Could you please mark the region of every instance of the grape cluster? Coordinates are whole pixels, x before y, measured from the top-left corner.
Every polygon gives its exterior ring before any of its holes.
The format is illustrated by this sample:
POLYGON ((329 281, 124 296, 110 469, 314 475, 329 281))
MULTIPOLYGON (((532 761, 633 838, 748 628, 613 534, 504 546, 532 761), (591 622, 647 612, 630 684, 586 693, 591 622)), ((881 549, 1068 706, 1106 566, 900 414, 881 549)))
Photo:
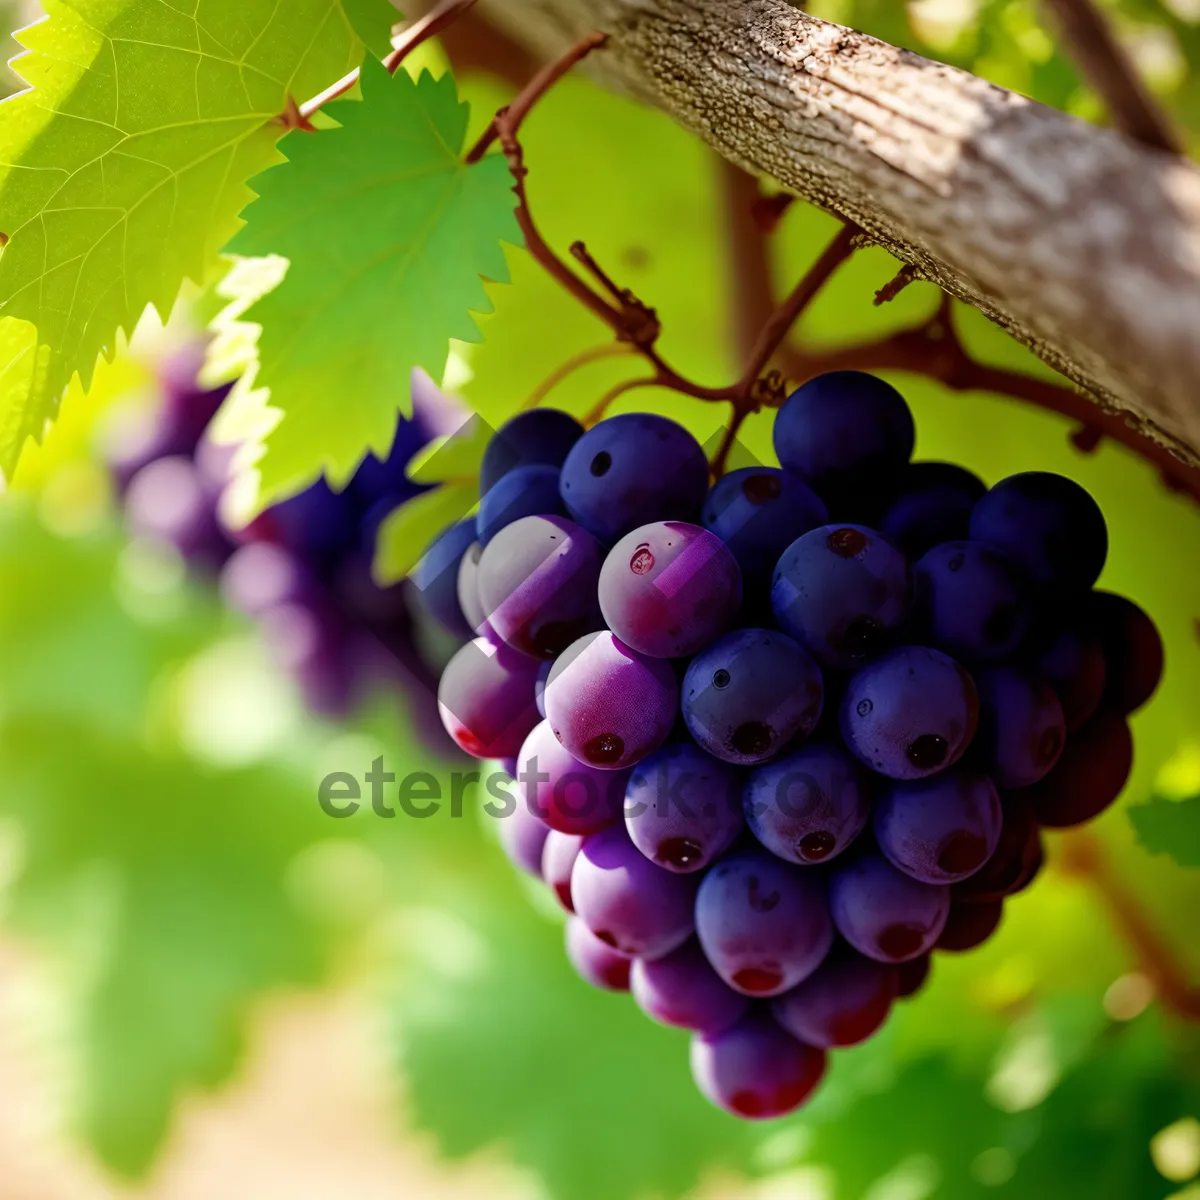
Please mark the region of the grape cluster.
POLYGON ((1068 478, 1046 473, 1018 474, 991 487, 952 464, 911 462, 915 423, 901 394, 874 376, 845 371, 816 378, 793 393, 777 414, 773 438, 781 466, 739 469, 712 484, 702 447, 681 426, 653 414, 614 416, 585 431, 564 413, 535 409, 499 430, 486 453, 478 518, 452 527, 433 544, 417 575, 430 606, 449 628, 471 632, 440 679, 439 710, 450 736, 472 756, 500 759, 514 782, 501 840, 515 864, 544 880, 567 913, 566 953, 580 975, 598 988, 628 991, 651 1019, 693 1031, 691 1062, 697 1086, 712 1102, 744 1118, 771 1118, 800 1106, 822 1079, 828 1050, 861 1042, 880 1028, 895 1001, 921 988, 934 951, 964 952, 996 930, 1007 898, 1028 887, 1042 864, 1041 830, 1087 822, 1117 798, 1131 767, 1128 715, 1151 696, 1162 670, 1162 646, 1152 621, 1131 601, 1093 589, 1107 556, 1107 526, 1093 498, 1068 478))
POLYGON ((235 528, 222 517, 222 498, 230 484, 233 449, 215 443, 207 431, 228 389, 206 389, 196 382, 203 348, 190 346, 159 364, 159 403, 127 414, 111 426, 105 455, 132 534, 171 546, 195 569, 217 577, 227 603, 255 619, 274 658, 297 682, 309 708, 335 716, 349 711, 373 681, 402 687, 411 700, 416 722, 429 737, 444 738, 429 698, 437 682, 428 664, 422 612, 412 612, 410 588, 377 586, 369 570, 379 524, 388 513, 423 490, 405 477, 410 458, 433 437, 450 432, 465 415, 420 372, 413 376, 414 419, 399 421, 393 445, 386 459, 368 456, 344 491, 335 493, 323 480, 263 512, 245 528, 235 528))

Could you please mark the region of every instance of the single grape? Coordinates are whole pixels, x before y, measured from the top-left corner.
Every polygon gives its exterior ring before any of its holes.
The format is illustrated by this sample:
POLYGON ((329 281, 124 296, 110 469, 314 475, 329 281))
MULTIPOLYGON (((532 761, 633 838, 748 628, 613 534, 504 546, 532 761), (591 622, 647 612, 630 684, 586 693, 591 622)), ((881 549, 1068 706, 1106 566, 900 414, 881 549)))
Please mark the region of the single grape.
POLYGON ((538 663, 505 645, 480 637, 464 645, 453 657, 443 673, 438 688, 438 707, 446 730, 461 749, 477 758, 500 758, 516 755, 538 719, 533 697, 533 689, 538 663))
POLYGON ((1001 552, 989 546, 969 541, 941 543, 921 558, 914 567, 914 615, 925 642, 961 659, 974 662, 995 662, 1011 656, 1026 635, 1033 615, 1027 587, 1019 569, 1001 552))
POLYGON ((586 838, 572 872, 571 891, 576 913, 599 940, 626 954, 648 958, 662 957, 682 944, 693 932, 697 879, 693 876, 674 874, 653 864, 634 846, 621 823, 586 838))
POLYGON ((1027 672, 1014 667, 998 667, 976 673, 975 680, 979 694, 980 716, 974 751, 980 763, 1000 788, 1010 789, 1026 787, 1045 777, 1059 760, 1067 741, 1066 725, 1060 700, 1050 684, 1027 672))
POLYGON ((876 961, 898 963, 919 957, 933 947, 945 926, 950 904, 950 888, 918 881, 898 870, 881 855, 865 854, 834 870, 830 887, 830 904, 836 929, 859 952, 876 961))
POLYGON ((1068 735, 1074 734, 1094 715, 1105 695, 1107 675, 1106 659, 1102 643, 1094 633, 1077 629, 1069 629, 1050 634, 1043 633, 1031 646, 1028 661, 1035 674, 1047 680, 1059 696, 1068 735))
POLYGON ((631 975, 631 990, 634 999, 643 1012, 659 1023, 710 1035, 719 1034, 738 1022, 748 1011, 751 1003, 746 997, 728 987, 714 971, 695 940, 690 940, 660 959, 635 959, 631 975))
POLYGON ((579 761, 611 771, 633 766, 666 741, 678 713, 678 682, 669 663, 641 655, 626 646, 607 630, 578 639, 556 660, 545 687, 545 711, 556 736, 579 761))
POLYGON ((1101 640, 1107 669, 1104 699, 1107 706, 1126 716, 1143 706, 1155 692, 1161 680, 1164 664, 1164 645, 1155 623, 1139 606, 1127 598, 1106 592, 1095 592, 1090 599, 1087 616, 1101 640))
POLYGON ((703 749, 717 758, 743 765, 761 764, 776 756, 790 741, 807 737, 815 727, 823 710, 824 692, 821 672, 809 654, 787 635, 768 629, 742 629, 733 631, 700 651, 687 667, 682 690, 682 712, 688 730, 703 749))
POLYGON ((480 471, 481 493, 486 494, 508 473, 522 466, 543 465, 558 468, 564 463, 571 449, 583 434, 583 427, 575 418, 564 412, 550 408, 539 408, 518 414, 503 425, 492 437, 485 451, 480 471))
POLYGON ((874 531, 861 526, 826 525, 813 530, 792 543, 779 559, 772 581, 771 602, 778 623, 826 669, 853 670, 879 653, 907 616, 911 601, 911 575, 904 554, 874 531))
POLYGON ((1039 823, 1049 828, 1066 828, 1092 820, 1117 799, 1131 774, 1133 759, 1133 743, 1128 724, 1123 715, 1103 707, 1080 731, 1071 737, 1056 767, 1029 791, 1039 823))
POLYGON ((603 556, 602 548, 591 535, 567 518, 552 516, 527 516, 497 532, 484 552, 478 566, 477 585, 482 611, 496 634, 518 650, 540 659, 553 658, 583 636, 604 626, 596 594, 603 556))
POLYGON ((932 964, 932 953, 928 953, 898 965, 898 980, 897 999, 906 999, 918 994, 928 982, 932 964))
POLYGON ((833 930, 824 889, 814 877, 759 850, 746 850, 732 854, 713 866, 702 881, 696 903, 696 931, 706 956, 722 979, 736 990, 750 996, 774 996, 790 989, 814 971, 832 946, 833 930))
POLYGON ((740 571, 732 554, 717 536, 695 525, 677 521, 665 521, 638 527, 619 540, 604 560, 599 580, 599 602, 606 624, 627 645, 654 658, 686 657, 693 654, 730 628, 736 619, 742 596, 740 571))
POLYGON ((217 496, 215 491, 201 479, 192 461, 181 456, 158 459, 143 467, 130 481, 125 499, 127 523, 132 533, 164 543, 174 548, 184 559, 211 569, 219 569, 233 549, 218 523, 216 512, 217 496))
POLYGON ((915 561, 941 543, 968 538, 970 516, 975 504, 987 490, 983 482, 972 473, 959 466, 942 462, 916 462, 907 466, 900 477, 895 497, 881 518, 880 531, 915 561))
POLYGON ((913 417, 902 395, 893 386, 874 376, 854 371, 837 371, 818 376, 794 391, 778 412, 774 426, 774 448, 783 467, 811 485, 822 497, 859 482, 873 483, 896 476, 909 461, 916 440, 913 417))
POLYGON ((553 666, 553 660, 544 660, 541 665, 535 683, 535 702, 540 716, 545 718, 545 687, 553 666))
POLYGON ((541 874, 544 881, 551 889, 564 910, 570 913, 575 912, 571 891, 571 877, 574 865, 583 843, 583 837, 550 830, 544 844, 541 861, 541 874))
POLYGON ((548 721, 543 720, 529 733, 517 756, 517 779, 523 801, 553 829, 568 834, 584 835, 596 832, 621 820, 628 772, 603 770, 585 764, 575 759, 555 737, 548 721))
POLYGON ((559 490, 559 470, 554 467, 540 465, 520 466, 505 474, 500 481, 482 496, 476 518, 478 540, 485 548, 499 531, 526 516, 566 516, 559 490))
POLYGON ((668 870, 684 873, 703 869, 734 842, 743 827, 740 773, 733 767, 708 755, 691 742, 666 745, 644 759, 634 768, 625 791, 625 822, 632 841, 651 861, 668 870))
POLYGON ((745 817, 752 833, 767 850, 783 859, 801 865, 825 863, 843 852, 865 827, 870 815, 873 792, 870 776, 860 764, 837 745, 809 744, 781 759, 752 771, 743 792, 745 817))
POLYGON ((710 490, 702 511, 702 524, 727 545, 737 561, 747 584, 768 583, 780 555, 796 538, 829 521, 825 503, 802 480, 776 467, 747 467, 725 474, 710 490))
POLYGON ((1046 588, 1089 589, 1104 567, 1108 546, 1107 528, 1102 512, 1088 492, 1071 480, 1052 473, 1030 472, 1009 477, 996 485, 975 505, 970 522, 970 538, 998 547, 1023 569, 1034 581, 1046 588))
POLYGON ((964 952, 980 946, 992 936, 1000 924, 1003 914, 1003 900, 979 903, 961 902, 956 899, 952 904, 947 922, 936 944, 936 949, 953 952, 964 952))
POLYGON ((936 650, 914 645, 895 649, 854 676, 845 692, 840 711, 840 728, 848 749, 870 768, 892 779, 907 780, 927 777, 950 766, 962 756, 974 737, 978 719, 978 699, 973 679, 958 663, 936 650))
POLYGON ((619 992, 628 991, 632 964, 631 959, 600 940, 576 917, 570 917, 565 926, 565 941, 567 957, 576 971, 584 981, 597 988, 619 992))
POLYGON ((1041 837, 1032 802, 1027 792, 1009 792, 1002 797, 1003 820, 1000 839, 993 854, 980 870, 965 880, 954 885, 952 892, 955 903, 992 903, 1019 892, 1028 886, 1042 865, 1041 837))
POLYGON ((462 559, 475 540, 476 532, 474 520, 467 519, 451 526, 436 537, 409 576, 420 598, 421 606, 448 632, 464 638, 471 637, 471 626, 467 623, 458 599, 458 576, 462 559))
POLYGON ((670 520, 691 521, 698 515, 707 491, 709 469, 702 447, 685 428, 663 417, 644 413, 619 415, 600 422, 577 441, 564 461, 561 478, 561 493, 570 515, 603 543, 612 544, 631 530, 648 523, 670 520))
POLYGON ((477 539, 467 548, 460 561, 456 586, 456 594, 460 609, 470 628, 479 636, 488 636, 494 632, 483 603, 479 588, 479 572, 483 549, 477 539))
POLYGON ((826 1052, 798 1041, 785 1032, 766 1013, 752 1011, 737 1024, 717 1035, 694 1035, 691 1045, 691 1068, 697 1087, 710 1102, 734 1115, 751 1119, 768 1119, 783 1116, 799 1108, 817 1088, 826 1070, 826 1052))
POLYGON ((999 842, 1003 818, 999 796, 991 779, 977 770, 960 767, 928 779, 894 784, 881 798, 874 812, 874 831, 880 849, 895 867, 917 880, 929 884, 954 883, 978 871, 993 854, 999 842))
POLYGON ((795 988, 772 1001, 772 1013, 780 1026, 802 1042, 825 1049, 856 1045, 866 1040, 880 1028, 890 1012, 898 987, 898 968, 862 956, 852 950, 838 947, 832 952, 813 974, 795 988))
POLYGON ((549 826, 532 812, 525 805, 518 803, 513 813, 501 822, 499 833, 501 845, 509 861, 521 871, 536 877, 541 877, 543 859, 550 832, 549 826))

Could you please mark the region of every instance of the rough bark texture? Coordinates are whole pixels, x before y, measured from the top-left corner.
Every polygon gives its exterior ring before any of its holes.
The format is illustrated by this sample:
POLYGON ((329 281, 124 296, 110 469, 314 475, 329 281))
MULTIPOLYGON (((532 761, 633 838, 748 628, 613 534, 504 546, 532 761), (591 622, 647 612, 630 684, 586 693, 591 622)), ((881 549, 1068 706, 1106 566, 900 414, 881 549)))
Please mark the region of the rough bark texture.
POLYGON ((483 12, 544 55, 556 54, 588 30, 605 29, 614 39, 593 65, 605 80, 658 105, 732 161, 858 223, 923 275, 985 312, 1109 408, 1119 409, 1192 462, 1200 461, 1200 170, 1188 162, 1079 121, 964 73, 808 15, 784 0, 483 0, 483 12))

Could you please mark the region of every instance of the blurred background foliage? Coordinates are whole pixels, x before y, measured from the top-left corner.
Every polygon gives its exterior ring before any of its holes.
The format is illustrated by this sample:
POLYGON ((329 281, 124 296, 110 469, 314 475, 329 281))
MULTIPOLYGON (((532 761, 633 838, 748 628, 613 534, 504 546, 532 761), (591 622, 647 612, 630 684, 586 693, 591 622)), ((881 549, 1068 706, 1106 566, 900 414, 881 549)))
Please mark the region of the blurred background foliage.
MULTIPOLYGON (((1001 932, 978 953, 938 960, 930 987, 867 1046, 839 1054, 827 1085, 804 1112, 764 1127, 741 1124, 708 1107, 689 1084, 685 1035, 652 1026, 624 999, 590 991, 564 962, 557 916, 503 862, 486 819, 327 819, 316 806, 316 782, 331 769, 362 774, 379 754, 393 771, 450 770, 416 739, 403 695, 381 693, 352 721, 334 724, 308 715, 247 627, 164 550, 126 538, 99 452, 115 410, 154 402, 152 364, 211 308, 199 295, 163 331, 148 322, 85 396, 72 393, 44 447, 26 457, 0 512, 0 913, 40 990, 25 1033, 64 1081, 50 1110, 55 1125, 117 1176, 151 1177, 186 1096, 221 1094, 247 1048, 248 1015, 286 989, 335 989, 361 997, 374 1056, 387 1063, 404 1101, 395 1136, 423 1129, 449 1159, 486 1151, 523 1169, 522 1193, 571 1200, 671 1197, 718 1187, 722 1195, 863 1200, 1077 1197, 1149 1200, 1200 1197, 1200 1038, 1161 1006, 1102 889, 1071 870, 1052 835, 1050 871, 1009 906, 1001 932)), ((952 393, 919 378, 896 376, 918 418, 918 457, 959 460, 991 482, 1018 469, 1062 470, 1093 490, 1109 518, 1113 546, 1102 585, 1132 596, 1157 619, 1168 648, 1167 676, 1157 698, 1134 719, 1137 764, 1125 796, 1096 827, 1112 871, 1193 980, 1200 981, 1200 510, 1164 490, 1150 467, 1116 446, 1078 454, 1061 419, 997 396, 952 393)), ((661 313, 666 355, 694 377, 721 381, 736 369, 720 167, 704 147, 661 117, 572 79, 552 93, 527 126, 531 206, 553 243, 580 239, 661 313)), ((823 0, 810 10, 959 65, 1091 120, 1103 115, 1028 0, 823 0)), ((495 425, 570 355, 605 341, 602 329, 519 252, 510 252, 514 285, 496 289, 482 345, 456 347, 449 382, 495 425)), ((1200 137, 1200 2, 1123 0, 1110 6, 1133 55, 1195 145, 1200 137)), ((909 324, 937 302, 927 284, 876 310, 869 298, 896 270, 883 251, 865 251, 840 272, 803 322, 804 339, 836 345, 909 324)), ((794 205, 776 241, 781 290, 816 257, 835 225, 829 216, 794 205)), ((975 313, 959 314, 970 349, 988 361, 1033 372, 1046 370, 975 313)), ((616 358, 576 374, 551 399, 579 414, 635 366, 616 358)), ((639 392, 621 402, 671 414, 707 441, 725 414, 669 394, 639 392)), ((507 95, 497 80, 465 78, 477 127, 507 95)), ((746 452, 770 459, 769 413, 745 427, 746 452)), ((11 1156, 0 1164, 0 1196, 52 1195, 23 1191, 11 1156)), ((10 29, 29 14, 1 6, 10 29)), ((446 66, 432 47, 423 65, 446 66)))

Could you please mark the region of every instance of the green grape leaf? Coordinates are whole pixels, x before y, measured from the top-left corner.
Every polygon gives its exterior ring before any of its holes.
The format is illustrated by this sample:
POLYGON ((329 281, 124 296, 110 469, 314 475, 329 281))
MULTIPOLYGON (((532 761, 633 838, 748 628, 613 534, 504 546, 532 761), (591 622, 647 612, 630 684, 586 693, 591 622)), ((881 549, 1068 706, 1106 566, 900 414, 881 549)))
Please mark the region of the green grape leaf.
POLYGON ((391 36, 393 28, 402 15, 386 0, 340 0, 347 18, 352 28, 373 56, 383 59, 392 48, 391 36))
POLYGON ((461 159, 469 112, 449 75, 389 76, 381 65, 368 62, 362 75, 362 101, 345 101, 330 107, 341 127, 315 136, 292 135, 285 144, 288 161, 253 182, 258 195, 245 214, 247 223, 227 247, 232 254, 260 257, 277 254, 291 263, 281 283, 245 310, 245 318, 260 325, 257 368, 234 393, 233 406, 254 409, 268 403, 278 416, 256 465, 260 504, 295 491, 325 471, 334 487, 346 483, 368 450, 385 455, 393 436, 398 407, 406 410, 410 369, 418 365, 440 380, 448 357, 450 339, 479 340, 472 312, 491 311, 481 277, 504 282, 509 274, 500 242, 520 240, 507 164, 495 155, 470 168, 461 159))
POLYGON ((393 584, 408 575, 416 565, 433 539, 444 530, 470 513, 477 501, 477 486, 472 479, 442 486, 406 501, 385 518, 379 529, 372 573, 381 585, 393 584))
POLYGON ((118 330, 131 331, 148 304, 167 315, 185 279, 204 280, 250 196, 245 181, 277 160, 276 142, 283 128, 274 122, 291 96, 303 101, 358 65, 364 53, 360 29, 376 44, 389 30, 396 11, 383 0, 297 0, 282 7, 273 0, 199 0, 187 10, 151 0, 46 0, 47 19, 22 30, 17 69, 31 88, 0 103, 0 229, 8 238, 0 260, 0 364, 0 471, 10 476, 28 436, 40 439, 74 373, 88 389, 99 354, 113 354, 118 330), (36 327, 37 370, 27 370, 13 348, 10 319, 36 327))
POLYGON ((1144 804, 1130 806, 1127 813, 1141 844, 1151 854, 1166 854, 1182 867, 1200 868, 1200 795, 1178 801, 1157 797, 1144 804))

